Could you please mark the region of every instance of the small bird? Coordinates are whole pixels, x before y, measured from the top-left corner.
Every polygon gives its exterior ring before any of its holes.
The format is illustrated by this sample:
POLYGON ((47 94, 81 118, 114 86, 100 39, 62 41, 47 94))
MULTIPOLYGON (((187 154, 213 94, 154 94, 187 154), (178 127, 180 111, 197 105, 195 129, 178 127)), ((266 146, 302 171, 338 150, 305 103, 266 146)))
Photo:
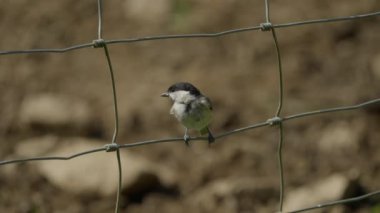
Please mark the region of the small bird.
POLYGON ((170 111, 170 114, 173 114, 182 124, 185 128, 184 140, 186 145, 189 146, 190 137, 188 134, 188 129, 194 129, 199 131, 202 136, 208 133, 208 141, 209 145, 215 141, 213 136, 208 127, 212 117, 212 105, 210 99, 207 97, 202 95, 200 91, 194 86, 190 83, 186 82, 180 82, 174 84, 168 88, 166 92, 161 94, 162 97, 169 97, 173 101, 173 105, 170 111))

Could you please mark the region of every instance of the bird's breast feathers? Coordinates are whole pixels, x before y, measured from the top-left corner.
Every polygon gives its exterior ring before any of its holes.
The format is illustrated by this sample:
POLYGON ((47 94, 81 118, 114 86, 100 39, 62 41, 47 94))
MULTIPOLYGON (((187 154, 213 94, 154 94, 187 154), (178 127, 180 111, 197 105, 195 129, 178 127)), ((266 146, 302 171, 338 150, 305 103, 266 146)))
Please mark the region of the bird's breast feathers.
POLYGON ((210 123, 211 119, 211 105, 207 98, 206 98, 201 97, 199 100, 195 100, 191 102, 186 104, 184 103, 175 102, 172 107, 170 113, 174 115, 185 127, 198 130, 202 129, 208 125, 210 123))

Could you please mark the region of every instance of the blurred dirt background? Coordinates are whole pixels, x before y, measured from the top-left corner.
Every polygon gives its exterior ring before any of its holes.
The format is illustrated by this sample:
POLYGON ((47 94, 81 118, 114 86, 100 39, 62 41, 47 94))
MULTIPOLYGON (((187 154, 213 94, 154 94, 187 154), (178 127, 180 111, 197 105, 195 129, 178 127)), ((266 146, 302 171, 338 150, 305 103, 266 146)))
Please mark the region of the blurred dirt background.
MULTIPOLYGON (((215 111, 211 129, 216 134, 264 121, 274 116, 278 102, 278 77, 276 53, 270 32, 252 31, 210 39, 179 39, 108 45, 116 77, 120 127, 118 144, 183 135, 183 129, 169 113, 170 101, 158 97, 172 82, 190 81, 212 99, 215 111)), ((60 54, 30 54, 4 55, 0 57, 0 160, 56 155, 65 156, 89 149, 101 147, 111 141, 114 125, 113 104, 108 66, 102 49, 87 48, 60 54)), ((122 150, 123 188, 121 199, 121 212, 141 213, 148 212, 274 212, 278 209, 279 193, 279 177, 276 152, 279 135, 276 127, 265 127, 223 138, 209 148, 203 143, 194 143, 189 150, 181 143, 165 143, 122 150)), ((360 110, 334 113, 304 118, 284 123, 284 143, 285 211, 358 195, 380 189, 380 105, 360 110)), ((326 108, 356 104, 379 97, 380 63, 380 18, 375 17, 353 21, 310 25, 277 30, 284 70, 284 105, 282 116, 326 108)), ((114 153, 96 153, 65 162, 51 161, 14 164, 0 166, 0 212, 113 212, 116 198, 117 173, 114 153)), ((264 0, 236 0, 214 1, 190 0, 104 0, 104 39, 130 38, 155 35, 221 31, 234 28, 258 25, 264 21, 264 0)), ((59 48, 90 42, 97 38, 97 1, 3 0, 0 9, 1 51, 40 48, 59 48)), ((291 0, 272 0, 271 5, 271 21, 275 23, 344 16, 380 11, 380 1, 374 0, 291 0)), ((380 212, 380 198, 376 197, 354 204, 324 209, 323 212, 380 212)))

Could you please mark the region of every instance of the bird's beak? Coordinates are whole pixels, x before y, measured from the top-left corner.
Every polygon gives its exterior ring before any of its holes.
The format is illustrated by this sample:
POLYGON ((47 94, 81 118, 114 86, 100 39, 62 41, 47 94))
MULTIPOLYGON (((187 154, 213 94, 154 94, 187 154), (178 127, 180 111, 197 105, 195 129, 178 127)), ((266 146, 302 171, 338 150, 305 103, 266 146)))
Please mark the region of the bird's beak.
POLYGON ((166 91, 165 93, 163 93, 162 92, 161 97, 169 97, 169 95, 166 91))

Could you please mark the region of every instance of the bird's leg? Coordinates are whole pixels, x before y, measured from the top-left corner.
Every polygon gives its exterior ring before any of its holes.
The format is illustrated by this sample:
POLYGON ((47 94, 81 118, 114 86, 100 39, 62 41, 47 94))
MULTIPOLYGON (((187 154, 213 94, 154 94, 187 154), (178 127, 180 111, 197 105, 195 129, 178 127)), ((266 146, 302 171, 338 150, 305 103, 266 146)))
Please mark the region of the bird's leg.
POLYGON ((211 146, 209 145, 215 141, 215 139, 212 134, 210 130, 208 129, 210 128, 207 128, 208 134, 208 145, 211 146))
POLYGON ((185 128, 184 141, 187 147, 188 146, 189 147, 190 146, 189 142, 190 140, 190 136, 188 134, 188 128, 185 128))

